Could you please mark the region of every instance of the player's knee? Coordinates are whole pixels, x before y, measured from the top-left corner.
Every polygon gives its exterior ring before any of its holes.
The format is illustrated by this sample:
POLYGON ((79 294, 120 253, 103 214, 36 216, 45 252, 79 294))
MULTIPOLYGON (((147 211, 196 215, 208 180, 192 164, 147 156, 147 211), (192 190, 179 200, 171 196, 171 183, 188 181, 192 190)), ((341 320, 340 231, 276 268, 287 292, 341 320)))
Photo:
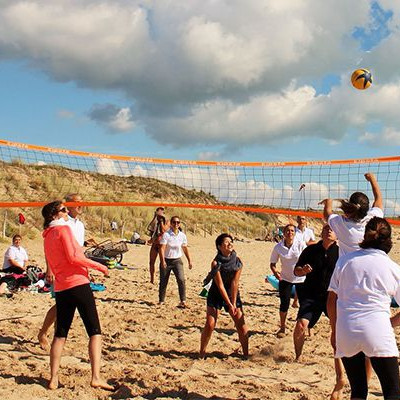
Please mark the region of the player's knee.
POLYGON ((308 325, 308 321, 303 319, 298 319, 300 320, 297 320, 295 328, 295 334, 300 335, 305 335, 308 325))

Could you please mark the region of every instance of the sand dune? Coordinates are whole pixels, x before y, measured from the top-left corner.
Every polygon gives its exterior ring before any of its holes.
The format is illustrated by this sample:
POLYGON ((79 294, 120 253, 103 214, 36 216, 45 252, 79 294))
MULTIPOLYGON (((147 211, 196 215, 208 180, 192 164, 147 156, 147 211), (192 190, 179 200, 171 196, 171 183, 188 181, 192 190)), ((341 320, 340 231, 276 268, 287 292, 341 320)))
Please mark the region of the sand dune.
MULTIPOLYGON (((302 363, 295 363, 292 339, 296 310, 289 309, 289 333, 284 339, 277 339, 274 334, 278 326, 278 295, 263 279, 268 270, 270 252, 274 244, 254 241, 236 242, 235 247, 245 264, 240 285, 246 320, 250 330, 250 359, 244 361, 236 351, 239 347, 237 335, 229 315, 225 311, 221 314, 208 348, 208 357, 204 360, 197 359, 201 329, 205 321, 205 301, 197 296, 201 288, 200 283, 206 274, 214 253, 214 238, 189 237, 190 249, 195 269, 186 271, 189 310, 177 309, 178 293, 175 278, 171 276, 165 305, 159 307, 157 287, 148 282, 147 262, 149 246, 130 245, 130 249, 123 261, 136 269, 112 271, 111 278, 106 280, 97 275, 98 281, 107 284, 107 291, 95 294, 103 330, 103 373, 105 377, 121 384, 120 389, 112 394, 89 387, 90 373, 87 350, 87 338, 80 317, 75 317, 63 357, 60 379, 62 387, 52 393, 47 390, 46 385, 49 374, 49 357, 38 345, 36 337, 47 309, 54 303, 49 295, 25 292, 17 293, 12 299, 0 298, 0 399, 77 399, 81 400, 104 399, 255 399, 314 400, 327 399, 334 384, 334 374, 332 352, 329 342, 329 323, 324 316, 314 329, 314 336, 306 341, 302 363)), ((42 241, 38 239, 34 241, 26 240, 24 244, 32 258, 43 266, 42 241)), ((381 398, 379 383, 374 376, 371 386, 370 400, 381 398)), ((391 256, 399 262, 399 251, 394 249, 391 256)), ((1 243, 0 254, 4 254, 7 244, 1 243)), ((350 390, 346 386, 346 398, 350 390)))

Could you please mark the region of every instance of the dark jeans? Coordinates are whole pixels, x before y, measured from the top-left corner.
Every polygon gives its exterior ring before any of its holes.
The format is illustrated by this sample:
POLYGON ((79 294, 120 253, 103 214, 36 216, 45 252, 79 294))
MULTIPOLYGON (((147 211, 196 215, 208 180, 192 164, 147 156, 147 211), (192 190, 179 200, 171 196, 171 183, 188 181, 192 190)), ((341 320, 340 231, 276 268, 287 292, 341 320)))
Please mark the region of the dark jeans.
MULTIPOLYGON (((370 357, 371 363, 374 370, 377 375, 380 382, 383 394, 385 400, 400 400, 400 394, 399 367, 397 357, 370 357)), ((348 377, 351 388, 351 398, 367 399, 368 392, 368 388, 366 376, 365 361, 365 354, 361 352, 351 357, 343 357, 342 361, 348 377)))
POLYGON ((184 272, 183 263, 180 257, 176 259, 165 259, 167 265, 164 269, 160 263, 160 272, 159 295, 159 301, 164 302, 166 294, 166 290, 171 272, 172 271, 176 278, 178 286, 180 301, 182 302, 186 300, 186 290, 184 272))

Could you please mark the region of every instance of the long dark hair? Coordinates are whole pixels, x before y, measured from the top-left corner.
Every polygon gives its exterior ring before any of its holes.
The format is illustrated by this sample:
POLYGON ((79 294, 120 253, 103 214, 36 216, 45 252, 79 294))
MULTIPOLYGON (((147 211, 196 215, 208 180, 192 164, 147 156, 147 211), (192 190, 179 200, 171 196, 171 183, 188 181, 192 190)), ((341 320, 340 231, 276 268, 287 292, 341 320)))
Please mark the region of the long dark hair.
POLYGON ((389 253, 393 245, 391 235, 391 227, 389 223, 383 218, 377 217, 373 217, 367 224, 365 228, 364 240, 360 243, 360 247, 364 249, 372 248, 381 250, 385 252, 385 253, 389 253))
POLYGON ((48 228, 49 225, 54 218, 53 217, 58 213, 60 205, 63 205, 62 201, 58 200, 47 204, 42 208, 42 215, 44 219, 44 229, 48 228))
POLYGON ((341 200, 341 205, 340 207, 348 218, 352 220, 357 222, 361 220, 366 216, 369 209, 369 200, 368 196, 361 192, 355 192, 350 196, 349 200, 341 200))

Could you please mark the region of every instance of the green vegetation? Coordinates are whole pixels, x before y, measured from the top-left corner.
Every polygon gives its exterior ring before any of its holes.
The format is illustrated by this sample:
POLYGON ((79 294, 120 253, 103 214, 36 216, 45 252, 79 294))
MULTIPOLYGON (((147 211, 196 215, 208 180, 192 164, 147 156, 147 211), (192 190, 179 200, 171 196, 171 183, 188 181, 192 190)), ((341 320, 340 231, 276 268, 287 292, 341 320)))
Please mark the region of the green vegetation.
MULTIPOLYGON (((85 201, 185 203, 193 204, 221 204, 214 196, 194 190, 188 190, 172 184, 152 178, 112 176, 69 169, 58 166, 47 166, 28 165, 17 161, 10 164, 1 163, 0 182, 0 197, 2 202, 22 202, 51 201, 61 198, 69 193, 79 193, 85 201)), ((224 211, 167 207, 166 216, 179 215, 186 230, 199 235, 215 235, 223 231, 229 231, 235 236, 252 238, 265 236, 266 229, 273 230, 279 218, 275 215, 264 215, 244 212, 224 211)), ((120 227, 124 226, 124 236, 130 238, 132 232, 137 231, 145 238, 147 224, 152 218, 155 208, 143 207, 87 207, 83 218, 89 232, 96 237, 110 236, 110 222, 115 220, 120 227), (103 226, 103 234, 100 233, 103 226)), ((39 208, 28 208, 24 209, 10 208, 7 212, 6 234, 9 236, 18 231, 17 215, 21 211, 27 219, 23 230, 31 237, 38 235, 42 229, 42 219, 39 208)), ((5 208, 0 213, 0 223, 3 224, 5 208)))

